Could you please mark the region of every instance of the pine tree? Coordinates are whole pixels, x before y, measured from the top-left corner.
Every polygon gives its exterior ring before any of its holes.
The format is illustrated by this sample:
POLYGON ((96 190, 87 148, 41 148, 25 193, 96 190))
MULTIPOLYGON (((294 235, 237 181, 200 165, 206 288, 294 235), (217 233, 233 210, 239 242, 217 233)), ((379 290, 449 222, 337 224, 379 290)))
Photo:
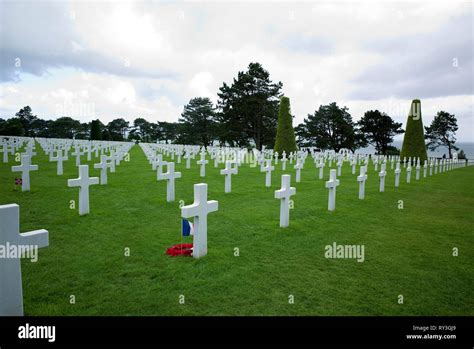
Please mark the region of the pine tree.
POLYGON ((101 140, 102 138, 102 129, 100 120, 93 120, 91 123, 90 139, 93 140, 101 140))
POLYGON ((400 158, 403 160, 405 158, 409 159, 411 157, 413 161, 419 157, 422 164, 427 158, 427 152, 425 143, 424 132, 421 110, 421 104, 420 100, 416 99, 412 101, 412 102, 406 125, 406 131, 404 137, 400 158))
POLYGON ((439 111, 433 120, 430 126, 425 128, 425 137, 428 141, 427 145, 430 150, 434 150, 441 146, 445 146, 448 148, 448 152, 449 158, 452 158, 452 150, 460 150, 455 144, 456 140, 455 134, 458 129, 457 120, 454 114, 449 113, 444 111, 439 111))
POLYGON ((292 124, 292 116, 290 110, 290 102, 288 97, 282 97, 280 101, 277 130, 275 143, 274 150, 280 154, 284 151, 288 154, 297 150, 297 147, 295 137, 295 133, 292 124))

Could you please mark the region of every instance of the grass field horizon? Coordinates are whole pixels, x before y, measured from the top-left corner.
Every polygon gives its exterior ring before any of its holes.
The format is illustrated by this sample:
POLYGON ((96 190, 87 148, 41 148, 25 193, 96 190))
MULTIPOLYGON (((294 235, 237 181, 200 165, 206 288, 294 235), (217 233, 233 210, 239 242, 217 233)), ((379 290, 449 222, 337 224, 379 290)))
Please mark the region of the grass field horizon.
MULTIPOLYGON (((337 193, 336 211, 327 212, 328 192, 324 185, 329 176, 329 168, 324 168, 324 180, 318 180, 318 172, 309 156, 301 174, 302 183, 296 183, 292 164, 283 172, 279 163, 272 175, 272 188, 265 188, 265 174, 245 163, 240 167, 238 175, 232 176, 232 193, 224 194, 224 177, 218 173, 225 165, 214 168, 212 160, 206 167, 206 178, 199 177, 199 168, 194 159, 190 169, 185 169, 185 160, 175 166, 183 175, 176 182, 176 202, 166 203, 166 181, 158 181, 142 150, 136 144, 130 151, 130 162, 122 162, 113 175, 109 173, 107 186, 95 185, 90 188, 90 214, 82 217, 69 208, 69 201, 78 199, 78 188, 67 188, 67 179, 77 178, 78 172, 72 155, 64 165, 64 175, 56 176, 56 162, 50 162, 38 143, 32 163, 39 165, 39 171, 31 172, 31 192, 14 191, 13 181, 20 174, 11 172, 12 156, 8 164, 0 163, 0 205, 15 203, 20 205, 20 233, 44 228, 49 231, 49 246, 39 250, 39 262, 22 261, 24 304, 25 315, 285 315, 449 315, 474 315, 473 247, 474 167, 461 168, 416 180, 413 171, 410 185, 406 183, 403 167, 399 188, 394 188, 394 174, 388 165, 385 193, 378 192, 379 178, 372 164, 369 166, 365 200, 358 200, 358 183, 348 164, 344 164, 337 193), (198 260, 186 257, 171 257, 165 254, 166 248, 178 243, 193 240, 181 237, 180 199, 187 205, 193 202, 193 186, 197 183, 208 183, 208 200, 219 201, 219 210, 208 216, 208 255, 198 260), (282 173, 291 174, 292 185, 297 188, 288 228, 279 228, 279 200, 274 199, 274 191, 280 188, 282 173), (326 245, 339 244, 361 244, 365 246, 365 262, 359 263, 353 259, 327 259, 324 254, 326 245), (453 257, 453 247, 459 248, 459 256, 453 257), (185 304, 179 304, 179 295, 185 295, 185 304), (404 304, 398 304, 398 295, 403 295, 404 304), (130 249, 130 257, 124 256, 125 247, 130 249), (234 257, 234 248, 239 248, 240 256, 234 257), (294 305, 287 302, 290 295, 294 296, 294 305), (75 296, 75 304, 70 304, 71 295, 75 296), (399 209, 399 200, 403 200, 403 209, 399 209)), ((92 168, 99 158, 87 163, 83 155, 82 164, 89 164, 89 175, 99 177, 99 170, 92 168)))

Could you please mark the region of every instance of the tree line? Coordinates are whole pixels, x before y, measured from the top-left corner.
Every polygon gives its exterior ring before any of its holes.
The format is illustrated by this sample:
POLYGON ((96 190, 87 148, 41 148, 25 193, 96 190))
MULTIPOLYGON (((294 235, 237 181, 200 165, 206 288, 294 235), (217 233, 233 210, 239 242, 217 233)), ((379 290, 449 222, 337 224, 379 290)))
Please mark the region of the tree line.
MULTIPOLYGON (((5 120, 0 118, 0 135, 8 135, 55 138, 67 138, 120 141, 127 140, 137 140, 145 142, 161 141, 180 144, 198 144, 206 146, 217 142, 221 145, 237 146, 241 147, 248 146, 274 148, 283 83, 271 81, 269 72, 258 63, 250 63, 246 71, 240 71, 230 84, 224 82, 217 93, 218 99, 216 105, 207 97, 192 98, 184 107, 183 111, 177 122, 150 122, 140 116, 131 123, 122 118, 117 118, 106 124, 97 119, 86 124, 65 115, 55 120, 43 120, 34 115, 29 105, 23 108, 13 117, 5 120)), ((398 154, 398 150, 391 145, 395 135, 403 133, 402 124, 396 122, 387 114, 378 110, 368 110, 358 122, 354 122, 348 108, 339 106, 334 102, 327 105, 322 105, 295 127, 296 141, 299 147, 314 147, 338 151, 342 148, 353 150, 372 144, 379 154, 398 154)), ((458 149, 454 146, 457 123, 454 115, 440 111, 430 126, 425 128, 430 150, 440 146, 448 146, 451 155, 451 149, 458 149)))

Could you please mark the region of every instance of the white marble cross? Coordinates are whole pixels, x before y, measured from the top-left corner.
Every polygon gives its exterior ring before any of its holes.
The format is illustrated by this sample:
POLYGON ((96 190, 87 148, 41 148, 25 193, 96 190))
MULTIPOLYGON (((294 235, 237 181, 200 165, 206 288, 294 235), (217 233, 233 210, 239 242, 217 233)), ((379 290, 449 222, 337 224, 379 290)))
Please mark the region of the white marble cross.
POLYGON ((181 214, 182 218, 194 218, 193 252, 193 258, 199 258, 207 254, 207 215, 218 210, 218 202, 214 200, 208 201, 207 200, 208 185, 204 183, 194 184, 194 200, 193 204, 181 207, 181 214))
POLYGON ((330 180, 326 182, 326 186, 329 190, 328 203, 328 209, 329 211, 333 211, 335 210, 336 200, 336 190, 337 186, 339 186, 340 182, 341 181, 337 179, 337 173, 335 169, 331 169, 330 172, 330 180))
POLYGON ((337 162, 337 176, 341 176, 342 160, 342 158, 339 158, 337 162))
POLYGON ((89 185, 95 185, 99 184, 99 177, 89 177, 89 165, 79 165, 79 177, 75 179, 69 179, 67 183, 68 183, 68 187, 79 187, 79 215, 84 215, 89 214, 90 210, 89 205, 89 185))
POLYGON ((423 177, 426 178, 427 176, 428 161, 426 160, 424 161, 423 170, 423 177))
POLYGON ((295 156, 293 152, 292 153, 291 151, 289 156, 290 162, 288 163, 292 164, 293 162, 293 158, 294 160, 295 156))
POLYGON ((154 161, 154 165, 157 172, 157 180, 160 180, 163 169, 163 166, 167 164, 166 162, 162 160, 162 154, 158 154, 155 159, 154 161))
POLYGON ((71 153, 72 156, 76 156, 76 166, 79 166, 81 162, 80 163, 81 158, 80 160, 81 155, 85 154, 82 152, 81 151, 80 147, 76 146, 74 152, 71 153))
POLYGON ((379 160, 377 156, 375 156, 373 160, 374 166, 374 171, 377 172, 378 170, 378 166, 379 160))
POLYGON ((8 163, 8 154, 10 150, 9 149, 8 144, 6 141, 4 144, 3 142, 2 150, 1 150, 3 153, 3 163, 8 163))
POLYGON ((262 167, 261 171, 266 173, 265 186, 267 187, 271 187, 271 172, 276 168, 270 164, 272 164, 272 160, 271 158, 266 160, 265 159, 266 165, 262 167))
POLYGON ((301 170, 303 166, 301 162, 299 157, 297 157, 296 160, 296 165, 295 163, 294 168, 296 171, 296 176, 295 180, 297 183, 301 182, 301 170))
POLYGON ((365 166, 361 166, 360 169, 360 174, 357 178, 357 180, 359 183, 359 199, 364 199, 365 197, 365 183, 367 179, 366 168, 365 166))
POLYGON ((107 155, 102 154, 100 157, 101 160, 100 163, 94 164, 94 168, 99 169, 101 169, 100 180, 100 184, 102 185, 106 185, 107 183, 107 168, 111 167, 111 164, 107 162, 107 155))
POLYGON ((408 162, 408 165, 406 169, 406 183, 410 183, 412 167, 411 166, 411 162, 412 161, 408 162))
POLYGON ((381 166, 381 170, 379 173, 380 182, 379 189, 380 192, 384 192, 385 184, 385 178, 387 173, 386 170, 386 164, 384 161, 381 166))
POLYGON ((22 172, 22 190, 23 192, 28 191, 30 191, 30 176, 29 172, 38 170, 38 165, 31 165, 30 158, 28 155, 21 155, 21 159, 22 159, 21 165, 17 166, 12 166, 12 172, 22 172))
POLYGON ((25 154, 29 156, 30 158, 31 160, 32 158, 32 157, 36 155, 36 152, 33 151, 33 146, 29 145, 28 145, 25 150, 25 154))
POLYGON ((433 172, 433 165, 434 167, 433 159, 431 159, 430 162, 429 167, 430 167, 429 171, 429 175, 432 176, 433 172))
POLYGON ((55 156, 50 156, 50 160, 53 161, 57 161, 57 175, 63 175, 63 161, 67 161, 68 159, 68 157, 67 156, 63 156, 63 151, 60 147, 57 151, 57 155, 55 156))
POLYGON ((354 157, 351 162, 352 170, 352 174, 355 175, 356 171, 356 167, 357 161, 355 159, 355 157, 354 157))
POLYGON ((324 175, 324 170, 325 162, 323 156, 322 158, 321 156, 320 161, 318 165, 319 171, 319 179, 323 179, 324 175))
POLYGON ((206 154, 203 150, 201 153, 201 159, 198 161, 197 162, 198 165, 200 165, 200 175, 201 177, 205 177, 205 175, 206 165, 209 161, 205 159, 206 154))
POLYGON ((280 227, 288 227, 289 223, 290 199, 290 197, 296 193, 296 188, 290 186, 291 180, 291 175, 282 175, 281 184, 281 189, 275 191, 275 198, 280 200, 280 227))
POLYGON ((91 161, 91 156, 93 151, 92 147, 93 146, 89 143, 86 148, 85 152, 87 153, 87 161, 91 161))
MULTIPOLYGON (((110 156, 107 157, 107 161, 111 161, 108 164, 110 168, 110 173, 115 173, 115 169, 116 163, 114 159, 113 153, 111 153, 110 156)), ((101 155, 103 155, 102 153, 101 155)))
MULTIPOLYGON (((21 234, 19 230, 20 221, 19 210, 19 206, 14 204, 0 206, 0 245, 11 250, 13 248, 17 250, 30 250, 45 247, 49 245, 48 232, 45 230, 38 230, 21 234)), ((22 280, 20 256, 16 255, 15 257, 3 258, 0 262, 0 316, 23 316, 23 303, 22 280)))
POLYGON ((400 166, 400 161, 397 161, 397 163, 395 171, 395 187, 399 187, 400 175, 401 171, 400 166))
POLYGON ((225 175, 225 193, 230 193, 231 191, 231 177, 233 174, 237 174, 237 170, 236 166, 234 169, 232 166, 232 162, 230 161, 226 161, 226 165, 225 169, 221 170, 220 173, 221 175, 225 175))
POLYGON ((185 159, 186 157, 186 169, 190 169, 190 160, 191 158, 189 150, 186 150, 185 159))
POLYGON ((285 171, 286 169, 286 163, 288 160, 286 156, 286 152, 284 151, 283 150, 281 162, 282 164, 282 171, 285 171))
POLYGON ((420 162, 420 158, 417 159, 416 168, 416 172, 415 179, 418 180, 420 179, 420 168, 421 170, 420 162))
POLYGON ((176 172, 174 171, 175 167, 175 163, 173 162, 167 162, 166 164, 167 168, 167 172, 162 173, 160 176, 159 180, 167 180, 167 202, 171 202, 175 200, 175 179, 181 178, 181 172, 176 172))
POLYGON ((156 166, 157 166, 156 162, 157 154, 155 152, 151 152, 149 158, 149 162, 152 166, 152 170, 155 171, 156 171, 156 166))

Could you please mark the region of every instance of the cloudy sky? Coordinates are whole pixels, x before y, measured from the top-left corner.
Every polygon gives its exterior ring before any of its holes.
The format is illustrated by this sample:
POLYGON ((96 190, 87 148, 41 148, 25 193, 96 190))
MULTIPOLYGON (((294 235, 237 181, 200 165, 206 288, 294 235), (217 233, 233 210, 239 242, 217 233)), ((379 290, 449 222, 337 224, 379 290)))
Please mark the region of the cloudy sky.
POLYGON ((318 1, 297 3, 268 1, 259 3, 215 1, 200 2, 154 1, 131 2, 101 1, 76 2, 0 1, 0 42, 1 48, 0 117, 9 118, 23 106, 30 105, 37 116, 47 119, 68 115, 86 121, 99 118, 105 123, 119 116, 131 121, 141 116, 151 121, 176 121, 189 99, 198 96, 207 96, 216 102, 218 89, 224 81, 230 83, 239 71, 245 70, 250 62, 260 62, 270 73, 272 80, 283 82, 283 93, 290 98, 296 125, 321 105, 333 102, 347 106, 354 119, 358 120, 366 110, 378 108, 405 124, 411 100, 420 97, 425 126, 429 123, 438 110, 444 110, 456 114, 459 124, 458 141, 474 141, 473 42, 473 2, 399 1, 391 3, 342 1, 333 3, 318 1))

